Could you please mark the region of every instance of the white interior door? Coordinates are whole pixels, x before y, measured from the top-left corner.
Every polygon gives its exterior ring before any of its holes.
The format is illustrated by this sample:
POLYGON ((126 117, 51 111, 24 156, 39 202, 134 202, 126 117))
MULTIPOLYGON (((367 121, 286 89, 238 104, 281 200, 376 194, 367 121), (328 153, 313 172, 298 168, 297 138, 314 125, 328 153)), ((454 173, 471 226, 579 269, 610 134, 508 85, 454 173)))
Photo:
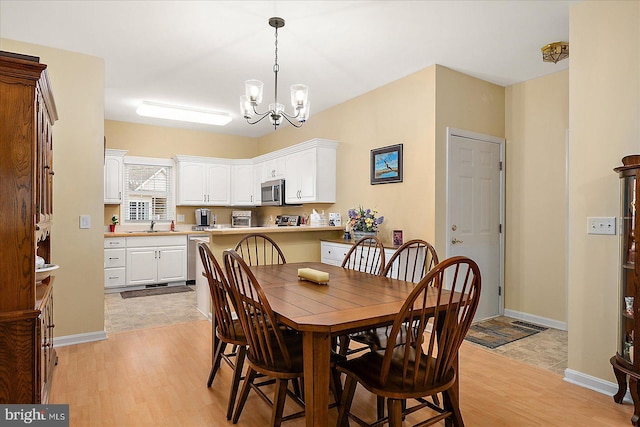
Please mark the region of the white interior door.
POLYGON ((503 312, 503 295, 502 291, 503 275, 503 240, 501 231, 503 220, 503 182, 502 167, 504 139, 486 136, 457 130, 448 129, 447 145, 447 257, 460 255, 469 257, 477 263, 480 269, 482 281, 480 303, 474 320, 479 320, 497 316, 503 312))

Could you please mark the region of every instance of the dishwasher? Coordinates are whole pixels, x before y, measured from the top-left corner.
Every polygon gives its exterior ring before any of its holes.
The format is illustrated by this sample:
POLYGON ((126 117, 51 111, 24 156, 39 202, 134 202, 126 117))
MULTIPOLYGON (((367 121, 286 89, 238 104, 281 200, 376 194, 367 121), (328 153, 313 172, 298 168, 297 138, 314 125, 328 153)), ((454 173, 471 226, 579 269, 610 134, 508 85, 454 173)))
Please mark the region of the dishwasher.
POLYGON ((209 235, 196 234, 192 235, 188 235, 188 242, 187 259, 188 263, 187 284, 191 285, 195 284, 196 296, 196 307, 201 313, 210 318, 211 314, 210 307, 210 295, 209 286, 206 277, 203 276, 204 269, 197 248, 197 244, 201 242, 208 244, 210 243, 210 239, 209 235))

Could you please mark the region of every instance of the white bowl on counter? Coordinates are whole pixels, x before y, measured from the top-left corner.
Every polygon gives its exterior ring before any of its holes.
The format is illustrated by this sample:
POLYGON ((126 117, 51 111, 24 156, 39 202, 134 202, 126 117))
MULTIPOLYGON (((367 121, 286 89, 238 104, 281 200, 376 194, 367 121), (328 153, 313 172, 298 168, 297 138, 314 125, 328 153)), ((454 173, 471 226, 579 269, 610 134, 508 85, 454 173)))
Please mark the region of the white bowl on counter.
POLYGON ((53 264, 44 264, 42 267, 38 268, 37 267, 35 271, 36 275, 36 282, 39 283, 46 279, 50 276, 51 272, 59 268, 59 265, 53 264))

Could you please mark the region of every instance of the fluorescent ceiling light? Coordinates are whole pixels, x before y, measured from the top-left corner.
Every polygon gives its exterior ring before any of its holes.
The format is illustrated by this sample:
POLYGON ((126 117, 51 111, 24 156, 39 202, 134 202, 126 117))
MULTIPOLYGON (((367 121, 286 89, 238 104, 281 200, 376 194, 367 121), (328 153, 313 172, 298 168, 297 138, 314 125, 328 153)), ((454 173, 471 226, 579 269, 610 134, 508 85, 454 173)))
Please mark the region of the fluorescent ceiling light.
POLYGON ((136 109, 137 114, 143 116, 165 119, 199 123, 221 126, 228 124, 232 119, 228 114, 186 107, 162 104, 144 101, 136 109))

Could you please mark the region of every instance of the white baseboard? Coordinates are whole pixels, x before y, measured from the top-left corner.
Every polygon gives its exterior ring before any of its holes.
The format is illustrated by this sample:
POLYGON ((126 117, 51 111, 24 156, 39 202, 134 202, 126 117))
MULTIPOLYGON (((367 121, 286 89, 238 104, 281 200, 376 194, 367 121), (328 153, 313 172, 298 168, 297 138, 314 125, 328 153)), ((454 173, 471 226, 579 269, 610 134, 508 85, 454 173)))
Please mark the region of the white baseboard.
POLYGON ((532 323, 543 326, 566 331, 567 329, 567 323, 530 314, 507 309, 504 309, 504 316, 505 316, 532 323))
MULTIPOLYGON (((611 397, 618 392, 618 385, 614 383, 586 374, 567 368, 564 373, 564 381, 607 395, 611 397)), ((623 400, 627 403, 633 403, 631 397, 629 390, 628 389, 623 400)))
POLYGON ((103 340, 107 339, 106 331, 97 331, 93 332, 80 334, 57 337, 54 338, 54 347, 60 347, 103 340))

